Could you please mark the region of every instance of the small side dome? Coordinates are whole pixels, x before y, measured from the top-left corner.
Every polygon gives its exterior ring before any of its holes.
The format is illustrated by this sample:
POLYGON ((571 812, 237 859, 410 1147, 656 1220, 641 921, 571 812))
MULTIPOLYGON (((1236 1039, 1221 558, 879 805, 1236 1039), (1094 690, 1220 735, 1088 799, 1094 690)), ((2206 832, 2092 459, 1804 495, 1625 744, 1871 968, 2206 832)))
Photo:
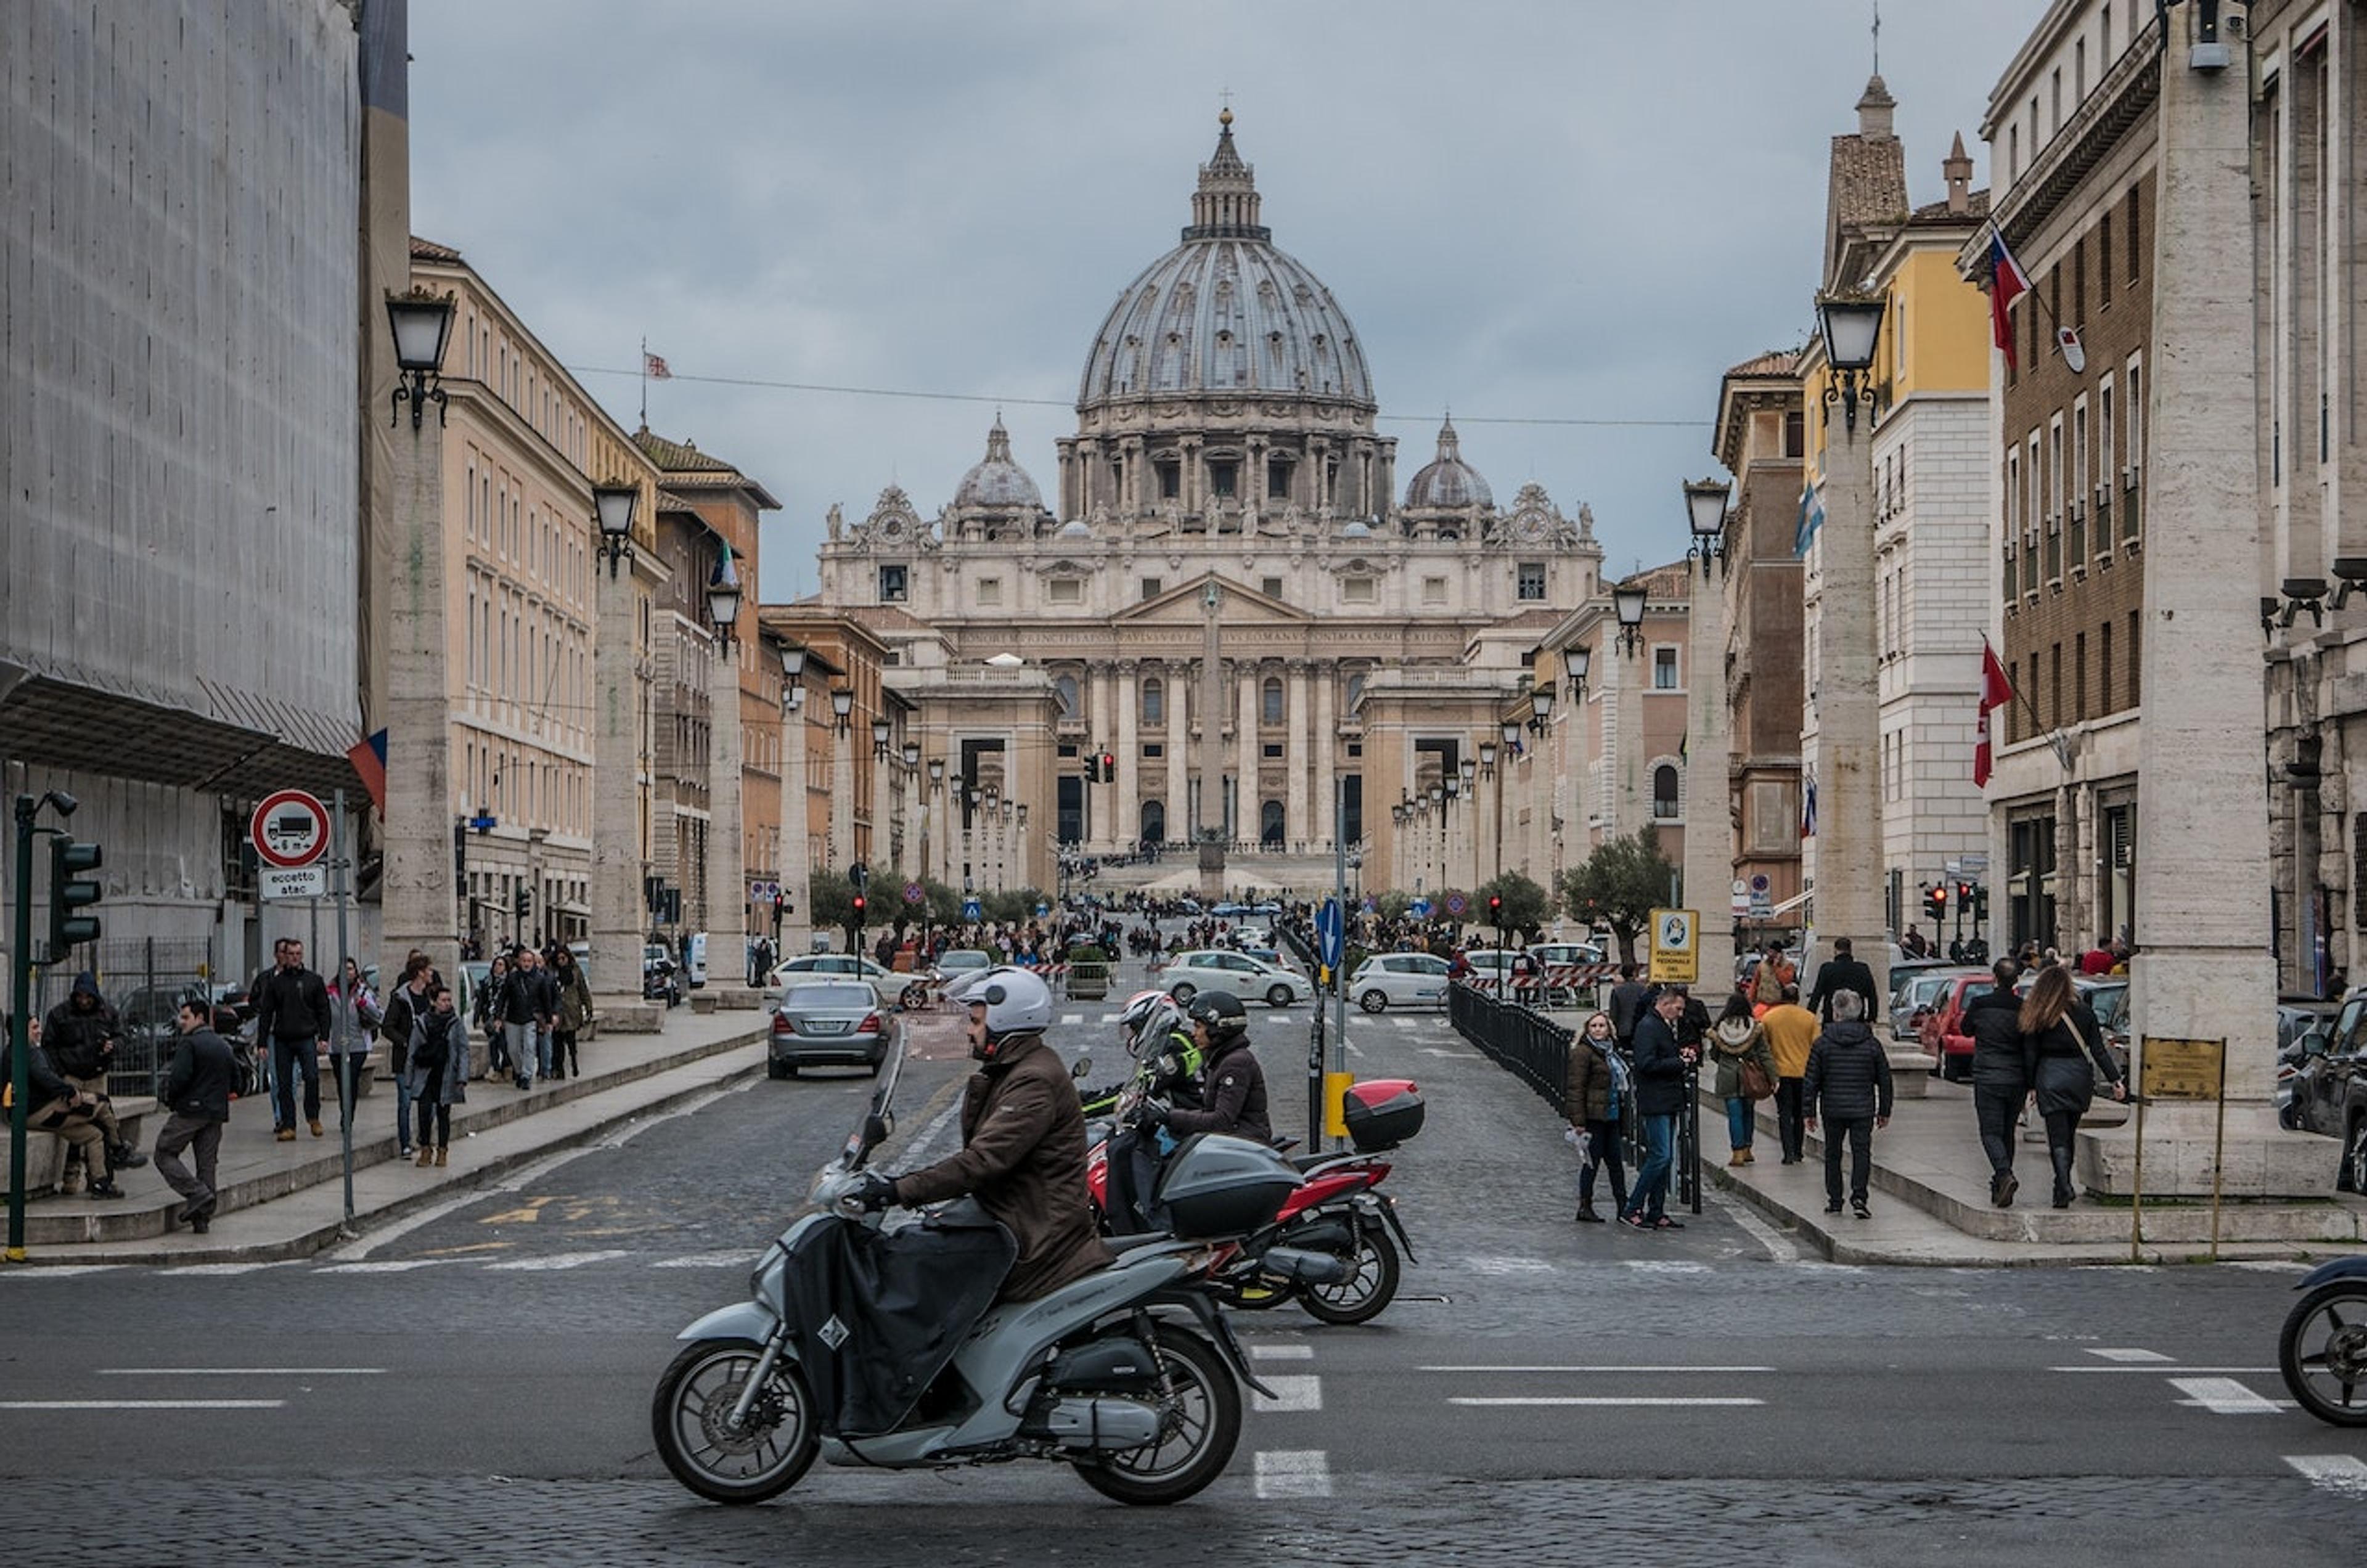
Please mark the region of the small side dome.
POLYGON ((1492 506, 1492 492, 1484 479, 1459 457, 1459 439, 1449 418, 1441 427, 1436 458, 1415 474, 1408 487, 1405 506, 1408 511, 1455 509, 1492 506))
POLYGON ((1083 519, 1073 519, 1058 529, 1056 536, 1063 539, 1090 540, 1093 536, 1092 529, 1083 519))
POLYGON ((1013 460, 1008 434, 998 414, 989 435, 986 457, 966 473, 956 491, 953 504, 957 507, 973 507, 1001 511, 1016 510, 1041 511, 1041 493, 1032 478, 1013 460))
POLYGON ((1342 537, 1353 539, 1368 539, 1374 536, 1370 526, 1361 519, 1354 519, 1346 524, 1341 531, 1342 537))

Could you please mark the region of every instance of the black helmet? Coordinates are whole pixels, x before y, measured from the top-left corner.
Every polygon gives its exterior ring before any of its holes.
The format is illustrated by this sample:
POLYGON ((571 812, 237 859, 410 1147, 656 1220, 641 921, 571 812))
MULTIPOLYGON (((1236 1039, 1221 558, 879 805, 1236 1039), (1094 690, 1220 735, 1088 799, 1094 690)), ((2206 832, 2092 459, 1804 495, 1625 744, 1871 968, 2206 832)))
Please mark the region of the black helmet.
POLYGON ((1221 1041, 1242 1032, 1246 1030, 1246 1011, 1240 1000, 1228 992, 1203 991, 1193 998, 1187 1009, 1187 1017, 1195 1023, 1205 1023, 1209 1030, 1212 1040, 1221 1041))

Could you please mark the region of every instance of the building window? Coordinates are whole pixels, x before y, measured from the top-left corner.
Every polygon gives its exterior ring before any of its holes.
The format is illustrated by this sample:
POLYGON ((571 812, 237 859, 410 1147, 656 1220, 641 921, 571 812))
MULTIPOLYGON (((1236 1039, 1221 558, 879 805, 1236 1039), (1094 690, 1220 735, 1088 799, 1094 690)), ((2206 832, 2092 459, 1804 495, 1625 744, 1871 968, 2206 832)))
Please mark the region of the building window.
POLYGON ((981 605, 1000 605, 1002 602, 1001 582, 999 577, 984 577, 977 580, 976 603, 981 605))
POLYGON ((1345 754, 1351 759, 1361 759, 1365 753, 1362 741, 1348 741, 1345 747, 1345 754))
POLYGON ((1680 777, 1678 769, 1674 765, 1661 764, 1653 770, 1653 818, 1661 820, 1676 819, 1680 814, 1680 777))
POLYGON ((1072 674, 1064 673, 1057 677, 1054 683, 1056 697, 1059 705, 1061 718, 1072 719, 1079 716, 1079 683, 1072 674))
POLYGON ((2113 711, 2113 624, 2108 620, 2101 624, 2099 646, 2099 705, 2101 714, 2108 715, 2113 711))
POLYGON ((1287 500, 1290 492, 1291 463, 1285 459, 1269 459, 1266 468, 1266 498, 1272 500, 1287 500))
POLYGON ((1210 460, 1208 468, 1212 494, 1219 498, 1231 498, 1236 494, 1238 466, 1233 460, 1210 460))
POLYGON ((1165 722, 1163 682, 1154 678, 1144 681, 1140 689, 1140 717, 1145 724, 1160 724, 1165 722))
POLYGON ((882 604, 904 603, 908 595, 908 568, 902 564, 882 564, 878 570, 878 597, 882 604))
POLYGON ((1140 599, 1147 602, 1157 597, 1162 591, 1162 580, 1156 577, 1145 577, 1140 580, 1140 599))
POLYGON ((1546 571, 1543 562, 1520 563, 1517 569, 1516 597, 1522 601, 1543 601, 1546 595, 1546 571))
POLYGON ((1342 580, 1341 587, 1342 602, 1352 604, 1373 604, 1376 599, 1376 584, 1374 579, 1367 577, 1352 577, 1342 580))
POLYGON ((1160 497, 1171 501, 1180 497, 1181 465, 1173 459, 1161 459, 1155 464, 1158 476, 1160 497))
POLYGON ((1076 604, 1082 603, 1082 581, 1074 578, 1056 578, 1048 581, 1048 601, 1057 604, 1076 604))
POLYGON ((2097 231, 2098 245, 2100 303, 2101 310, 2109 310, 2112 303, 2114 280, 2112 266, 2112 230, 2111 214, 2107 212, 2100 220, 2097 231))
POLYGON ((1664 646, 1654 649, 1653 660, 1653 690, 1671 691, 1679 688, 1678 651, 1675 648, 1664 646))
POLYGON ((1279 724, 1285 721, 1285 696, 1283 684, 1279 679, 1269 677, 1263 683, 1262 695, 1261 722, 1267 724, 1279 724))
POLYGON ((1269 742, 1263 745, 1262 753, 1264 758, 1271 760, 1281 760, 1284 754, 1284 746, 1279 743, 1269 742))
POLYGON ((1447 595, 1447 579, 1442 576, 1427 576, 1422 579, 1421 594, 1422 603, 1426 604, 1444 604, 1447 595))
POLYGON ((2140 223, 2141 186, 2132 186, 2127 197, 2126 244, 2129 259, 2128 279, 2132 286, 2139 282, 2142 265, 2142 250, 2140 223))
POLYGON ((1261 579, 1261 592, 1267 597, 1279 600, 1284 596, 1284 581, 1281 577, 1268 576, 1261 579))
POLYGON ((1346 711, 1353 712, 1361 703, 1365 693, 1366 677, 1365 672, 1359 671, 1349 673, 1346 683, 1346 711))

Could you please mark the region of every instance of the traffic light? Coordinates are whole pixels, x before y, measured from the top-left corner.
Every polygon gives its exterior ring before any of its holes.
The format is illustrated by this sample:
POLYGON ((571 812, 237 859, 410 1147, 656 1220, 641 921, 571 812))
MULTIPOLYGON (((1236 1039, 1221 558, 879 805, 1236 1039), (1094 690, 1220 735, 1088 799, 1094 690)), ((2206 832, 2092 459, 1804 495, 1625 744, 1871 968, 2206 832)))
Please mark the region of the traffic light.
POLYGON ((1100 754, 1096 752, 1090 752, 1086 755, 1084 768, 1084 778, 1087 783, 1100 783, 1100 754))
POLYGON ((854 925, 859 928, 866 924, 866 898, 861 892, 853 896, 851 903, 851 919, 854 925))
POLYGON ((1490 894, 1488 899, 1488 908, 1491 923, 1501 924, 1503 902, 1501 895, 1490 894))
POLYGON ((1988 888, 1984 885, 1975 884, 1972 890, 1971 900, 1973 918, 1976 925, 1986 923, 1988 917, 1988 888))
POLYGON ((101 884, 82 874, 100 869, 104 859, 99 844, 80 842, 64 834, 51 838, 51 874, 49 940, 53 960, 73 946, 97 941, 102 931, 97 918, 74 912, 96 904, 102 897, 101 884))
POLYGON ((1955 886, 1956 907, 1961 911, 1968 908, 1971 902, 1973 885, 1968 881, 1958 881, 1955 886))
POLYGON ((515 918, 522 922, 530 917, 532 904, 532 893, 527 887, 521 886, 515 890, 514 907, 515 918))
POLYGON ((1935 921, 1943 921, 1946 917, 1948 899, 1948 889, 1945 884, 1928 888, 1924 894, 1927 915, 1935 921))
POLYGON ((1115 782, 1116 773, 1114 753, 1103 752, 1100 756, 1101 777, 1105 782, 1115 782))

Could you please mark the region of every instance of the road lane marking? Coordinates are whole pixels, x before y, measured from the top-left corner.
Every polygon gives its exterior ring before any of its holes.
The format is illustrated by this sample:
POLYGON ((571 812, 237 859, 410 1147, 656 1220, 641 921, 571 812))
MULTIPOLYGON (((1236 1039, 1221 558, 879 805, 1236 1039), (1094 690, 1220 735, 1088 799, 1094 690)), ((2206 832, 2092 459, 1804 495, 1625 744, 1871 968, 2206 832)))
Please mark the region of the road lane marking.
MULTIPOLYGON (((2075 1364, 2049 1367, 2048 1371, 2069 1374, 2138 1373, 2159 1375, 2165 1369, 2157 1365, 2112 1365, 2104 1366, 2075 1364)), ((2174 1368, 2178 1371, 2194 1374, 2214 1374, 2236 1376, 2276 1374, 2280 1370, 2272 1366, 2191 1366, 2174 1368)))
POLYGON ((2367 1499, 2367 1461, 2353 1455, 2304 1455, 2284 1457, 2284 1462, 2308 1479, 2313 1485, 2352 1497, 2367 1499))
POLYGON ((2163 1363, 2174 1360, 2172 1357, 2148 1349, 2137 1348, 2088 1348, 2087 1353, 2107 1361, 2122 1363, 2163 1363))
POLYGON ((1762 1406, 1765 1402, 1757 1398, 1728 1396, 1682 1397, 1678 1396, 1514 1396, 1494 1397, 1460 1396, 1449 1398, 1446 1403, 1457 1406, 1492 1408, 1499 1407, 1745 1407, 1762 1406))
POLYGON ((453 1259, 436 1258, 347 1262, 322 1266, 311 1271, 322 1274, 340 1274, 396 1273, 436 1266, 453 1259))
POLYGON ((1771 1260, 1778 1262, 1796 1261, 1806 1256, 1799 1243, 1787 1237, 1762 1220, 1744 1203, 1721 1193, 1712 1195, 1711 1201, 1720 1212, 1760 1244, 1771 1260))
POLYGON ((1254 1495, 1262 1499, 1281 1498, 1330 1497, 1332 1492, 1326 1450, 1263 1450, 1254 1455, 1254 1495))
POLYGON ((1319 1412, 1322 1408, 1321 1378, 1315 1375, 1274 1375, 1263 1378, 1274 1391, 1273 1397, 1252 1392, 1253 1409, 1260 1413, 1319 1412))
POLYGON ((242 1275, 286 1266, 284 1261, 266 1262, 227 1262, 192 1265, 168 1269, 162 1271, 164 1277, 173 1278, 196 1277, 222 1277, 242 1275))
POLYGON ((1312 1360, 1315 1349, 1311 1345, 1285 1343, 1253 1343, 1248 1348, 1252 1359, 1290 1360, 1312 1360))
POLYGON ((741 1266, 753 1268, 761 1254, 743 1251, 719 1251, 660 1259, 651 1266, 660 1269, 695 1269, 741 1266))
POLYGON ((631 1256, 623 1250, 595 1251, 556 1254, 542 1257, 516 1258, 486 1265, 487 1270, 530 1271, 549 1271, 569 1269, 631 1256))
POLYGON ((1419 1372, 1455 1374, 1583 1375, 1670 1374, 1750 1374, 1774 1373, 1774 1366, 1750 1365, 1709 1366, 1691 1365, 1424 1365, 1415 1368, 1419 1372))
POLYGON ((1693 1261, 1628 1259, 1624 1266, 1636 1272, 1674 1275, 1693 1275, 1712 1272, 1709 1265, 1693 1261))
POLYGON ((1493 1276, 1506 1276, 1526 1274, 1551 1274, 1557 1272, 1555 1266, 1547 1260, 1518 1256, 1469 1257, 1462 1260, 1462 1267, 1471 1273, 1493 1276))
POLYGON ((1117 1012, 1105 1012, 1100 1016, 1098 1022, 1104 1025, 1116 1023, 1121 1021, 1122 1014, 1117 1012))
POLYGON ((1062 1013, 1059 1022, 1065 1026, 1073 1026, 1082 1025, 1083 1021, 1083 1013, 1062 1013))
POLYGON ((103 1368, 96 1370, 96 1375, 151 1376, 250 1376, 254 1377, 384 1375, 387 1369, 327 1367, 270 1368, 152 1367, 148 1368, 103 1368))
POLYGON ((2260 1396, 2233 1378, 2214 1377, 2169 1378, 2169 1385, 2188 1397, 2179 1403, 2191 1407, 2201 1407, 2219 1415, 2276 1414, 2287 1407, 2276 1401, 2260 1396))
POLYGON ((110 1264, 86 1264, 16 1268, 0 1270, 0 1279, 66 1278, 109 1271, 122 1266, 110 1264))
POLYGON ((283 1409, 286 1400, 105 1400, 0 1401, 0 1410, 58 1411, 234 1409, 283 1409))
POLYGON ((1416 1021, 1406 1018, 1398 1018, 1387 1021, 1396 1028, 1402 1031, 1414 1029, 1416 1025, 1416 1021))

